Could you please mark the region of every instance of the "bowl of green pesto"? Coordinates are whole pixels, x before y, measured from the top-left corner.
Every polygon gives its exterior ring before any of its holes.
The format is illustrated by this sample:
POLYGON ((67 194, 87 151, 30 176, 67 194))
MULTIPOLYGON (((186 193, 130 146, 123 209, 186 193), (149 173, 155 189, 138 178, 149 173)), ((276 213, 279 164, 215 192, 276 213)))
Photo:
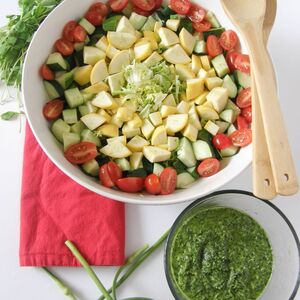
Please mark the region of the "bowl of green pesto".
POLYGON ((259 199, 247 192, 234 190, 217 192, 197 200, 185 209, 176 220, 172 227, 165 250, 165 270, 168 283, 175 300, 283 300, 294 299, 298 289, 300 280, 300 267, 299 263, 300 251, 299 240, 292 225, 283 213, 274 204, 259 199))

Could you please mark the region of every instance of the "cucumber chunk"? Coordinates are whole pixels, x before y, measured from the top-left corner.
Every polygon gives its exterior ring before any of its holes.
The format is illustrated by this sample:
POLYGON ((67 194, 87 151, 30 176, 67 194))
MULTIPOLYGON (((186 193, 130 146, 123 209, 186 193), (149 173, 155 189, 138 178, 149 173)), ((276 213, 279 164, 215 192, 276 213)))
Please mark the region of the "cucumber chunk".
POLYGON ((94 159, 91 160, 83 164, 82 165, 82 169, 83 169, 85 173, 94 177, 98 177, 99 171, 99 166, 98 162, 94 159))
POLYGON ((200 140, 198 140, 192 144, 194 153, 197 160, 204 160, 204 159, 213 157, 213 156, 210 145, 206 141, 200 140))
POLYGON ((63 135, 63 140, 64 150, 65 150, 70 146, 76 144, 80 142, 80 135, 76 133, 66 132, 63 135))
POLYGON ((79 121, 72 125, 71 128, 71 132, 80 134, 85 128, 86 130, 86 127, 82 121, 80 119, 79 121))
POLYGON ((194 182, 195 182, 195 178, 189 173, 187 172, 182 173, 177 175, 177 180, 176 187, 179 188, 187 188, 188 186, 194 182))
POLYGON ((143 26, 142 25, 141 31, 154 31, 154 26, 156 22, 156 20, 151 16, 149 16, 147 20, 143 26))
POLYGON ((180 141, 180 143, 177 152, 177 156, 180 161, 187 167, 191 167, 195 166, 197 162, 194 154, 192 146, 190 142, 187 138, 183 137, 180 141))
POLYGON ((78 42, 76 43, 74 43, 74 48, 76 52, 82 51, 84 47, 85 43, 84 45, 84 42, 79 42, 81 43, 78 42))
POLYGON ((236 119, 236 115, 234 111, 235 110, 229 109, 225 109, 222 113, 221 111, 220 118, 223 120, 229 123, 234 123, 236 119))
POLYGON ((206 17, 206 20, 210 22, 213 28, 217 28, 221 27, 221 25, 214 13, 212 11, 208 11, 206 14, 205 19, 206 17))
POLYGON ((69 66, 65 59, 63 57, 59 52, 55 52, 50 54, 46 62, 46 65, 53 71, 64 71, 68 70, 69 66))
POLYGON ((227 89, 229 98, 234 99, 237 95, 237 87, 233 80, 232 79, 229 75, 226 75, 223 80, 223 87, 227 89))
POLYGON ((51 130, 53 134, 56 138, 56 139, 62 143, 63 143, 63 134, 66 133, 70 132, 70 127, 66 122, 61 119, 57 119, 52 125, 51 130))
POLYGON ((160 176, 161 173, 164 169, 165 168, 161 165, 157 163, 154 163, 153 168, 153 173, 158 176, 160 176))
POLYGON ((138 13, 132 12, 130 17, 129 20, 130 22, 136 30, 140 30, 143 26, 147 20, 147 17, 140 15, 136 14, 138 13))
POLYGON ((186 172, 186 168, 185 164, 184 164, 178 159, 176 159, 174 163, 173 161, 173 166, 177 172, 177 174, 179 174, 185 172, 186 172))
POLYGON ((95 30, 96 29, 94 25, 90 23, 87 19, 83 18, 79 21, 79 25, 83 27, 89 35, 93 34, 95 30))
POLYGON ((242 72, 238 70, 237 69, 234 73, 235 79, 238 84, 244 88, 252 87, 251 86, 251 78, 249 74, 242 72))
POLYGON ((227 74, 229 74, 230 71, 224 56, 222 53, 211 60, 211 62, 213 66, 216 71, 217 75, 222 78, 227 74))
POLYGON ((109 18, 108 18, 103 22, 102 27, 104 31, 116 31, 117 26, 122 16, 123 15, 115 15, 113 16, 109 18))
POLYGON ((197 167, 191 167, 193 168, 188 168, 187 171, 196 179, 198 179, 200 177, 197 171, 197 167))
POLYGON ((145 177, 147 176, 147 172, 142 168, 138 168, 140 169, 137 169, 130 171, 127 172, 127 177, 145 177))
POLYGON ((82 141, 86 141, 94 143, 97 147, 100 147, 101 145, 100 139, 90 130, 88 129, 84 129, 81 133, 81 139, 82 141))
POLYGON ((64 109, 62 113, 64 121, 68 124, 73 124, 77 122, 78 122, 77 111, 77 109, 64 109))
POLYGON ((214 28, 209 30, 205 32, 203 32, 203 36, 205 40, 206 41, 209 35, 214 35, 218 37, 222 36, 221 35, 225 30, 225 28, 221 27, 217 28, 214 28))
POLYGON ((51 100, 59 98, 62 96, 63 96, 64 92, 60 85, 56 81, 52 80, 54 81, 43 81, 44 86, 48 96, 49 100, 51 100))
POLYGON ((197 54, 203 55, 207 54, 206 43, 204 40, 199 40, 201 41, 196 41, 195 47, 194 48, 194 52, 197 54))
POLYGON ((119 167, 120 167, 122 171, 129 171, 130 169, 130 165, 129 161, 125 158, 118 158, 120 159, 116 159, 115 161, 119 167))
POLYGON ((220 149, 220 153, 222 157, 230 157, 236 154, 237 154, 238 150, 239 152, 239 147, 233 146, 231 146, 225 149, 221 150, 220 149))
POLYGON ((56 80, 64 90, 68 89, 72 84, 73 83, 74 73, 76 69, 74 69, 69 72, 63 74, 57 77, 56 80))
POLYGON ((65 91, 65 97, 70 108, 74 108, 83 104, 84 102, 84 101, 83 97, 78 88, 73 88, 65 91))

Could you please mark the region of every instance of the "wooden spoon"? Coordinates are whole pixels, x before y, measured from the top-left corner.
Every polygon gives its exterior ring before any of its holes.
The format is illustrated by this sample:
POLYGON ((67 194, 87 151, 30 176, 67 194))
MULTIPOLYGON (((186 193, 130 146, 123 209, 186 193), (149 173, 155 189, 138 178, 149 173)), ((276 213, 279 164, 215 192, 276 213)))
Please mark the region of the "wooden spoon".
POLYGON ((266 139, 268 147, 275 185, 277 193, 284 195, 290 195, 294 194, 298 191, 299 186, 289 144, 280 107, 277 93, 276 82, 273 70, 273 66, 264 41, 263 28, 264 19, 266 11, 266 0, 220 0, 226 13, 239 30, 247 43, 252 63, 252 71, 255 79, 258 97, 261 109, 262 116, 266 139))
MULTIPOLYGON (((272 169, 264 130, 259 101, 257 98, 257 91, 254 76, 252 76, 252 111, 253 119, 252 123, 253 139, 253 192, 257 197, 268 200, 272 199, 277 195, 276 191, 272 169)), ((275 20, 277 8, 277 0, 266 0, 266 12, 263 24, 263 33, 265 46, 267 45, 270 33, 272 29, 275 20)), ((275 78, 275 73, 273 70, 273 77, 275 78)))

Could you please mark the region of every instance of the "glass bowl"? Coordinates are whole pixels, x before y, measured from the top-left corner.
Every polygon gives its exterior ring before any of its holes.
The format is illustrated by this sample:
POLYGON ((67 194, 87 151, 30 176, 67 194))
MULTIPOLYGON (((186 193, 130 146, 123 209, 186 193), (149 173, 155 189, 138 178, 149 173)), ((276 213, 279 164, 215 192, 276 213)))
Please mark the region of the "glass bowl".
POLYGON ((273 204, 255 197, 252 193, 235 190, 228 190, 214 193, 197 200, 187 207, 178 217, 173 225, 167 241, 165 252, 165 271, 168 283, 172 293, 176 300, 181 300, 185 299, 177 289, 171 274, 170 263, 170 253, 172 242, 177 231, 181 224, 187 220, 191 216, 201 209, 213 206, 226 207, 238 210, 250 216, 259 223, 266 233, 269 239, 273 253, 273 271, 268 284, 259 299, 262 300, 283 300, 294 299, 300 284, 300 268, 299 264, 300 252, 300 247, 299 240, 293 227, 285 215, 273 204))

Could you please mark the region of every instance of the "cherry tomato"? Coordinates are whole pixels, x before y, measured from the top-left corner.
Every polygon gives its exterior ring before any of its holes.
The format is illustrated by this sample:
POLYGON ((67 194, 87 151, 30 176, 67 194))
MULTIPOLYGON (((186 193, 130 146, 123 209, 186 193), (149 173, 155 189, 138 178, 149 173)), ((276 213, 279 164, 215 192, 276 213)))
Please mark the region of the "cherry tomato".
POLYGON ((70 42, 72 42, 74 41, 74 37, 73 34, 74 30, 77 25, 77 22, 73 20, 69 21, 64 27, 63 32, 63 38, 66 40, 70 42))
POLYGON ((140 177, 128 177, 126 178, 122 178, 117 180, 116 183, 117 187, 121 190, 125 192, 132 193, 136 193, 142 191, 144 184, 144 179, 140 177))
POLYGON ((199 23, 203 21, 206 15, 206 13, 205 9, 200 6, 196 4, 192 4, 190 8, 188 13, 188 17, 191 21, 195 23, 199 23))
POLYGON ((122 11, 127 5, 128 4, 128 0, 110 0, 108 1, 110 6, 113 11, 118 12, 122 11))
POLYGON ((172 10, 181 15, 187 15, 191 7, 191 3, 190 0, 170 0, 170 5, 169 5, 172 10))
POLYGON ((203 22, 195 23, 193 23, 193 28, 198 32, 203 32, 208 31, 211 27, 211 23, 205 20, 201 21, 203 22))
POLYGON ((134 5, 135 6, 141 9, 141 10, 148 11, 152 11, 155 7, 156 3, 155 0, 132 0, 132 2, 134 5))
POLYGON ((231 72, 235 71, 236 70, 235 65, 235 60, 238 55, 239 55, 241 54, 235 51, 231 51, 226 54, 226 61, 231 72))
POLYGON ((69 146, 65 152, 65 156, 70 163, 74 164, 82 164, 87 162, 95 158, 98 154, 96 145, 94 143, 88 142, 84 141, 86 142, 82 142, 69 146))
POLYGON ((209 35, 207 39, 207 41, 206 45, 208 54, 212 57, 214 57, 218 56, 218 55, 223 53, 223 49, 221 47, 219 43, 219 38, 214 35, 209 35))
POLYGON ((215 158, 210 158, 203 160, 199 165, 197 169, 198 174, 203 177, 209 177, 216 174, 219 171, 220 167, 220 162, 215 158))
POLYGON ((85 17, 89 22, 95 26, 97 26, 101 25, 103 21, 103 17, 98 11, 94 10, 89 10, 85 15, 85 17))
POLYGON ((101 166, 99 170, 99 178, 103 186, 108 187, 110 188, 114 186, 115 184, 112 180, 109 174, 108 168, 108 164, 105 164, 101 166))
POLYGON ((114 183, 115 184, 118 179, 122 178, 122 172, 121 168, 115 163, 116 162, 110 161, 107 165, 108 172, 111 179, 114 183))
POLYGON ((106 5, 104 3, 100 2, 98 2, 94 3, 94 4, 90 6, 89 11, 97 11, 102 17, 106 17, 108 13, 108 9, 106 5))
POLYGON ((77 42, 84 42, 87 36, 87 34, 85 30, 82 26, 78 25, 74 30, 74 41, 77 42))
POLYGON ((235 59, 234 64, 235 68, 240 71, 246 73, 250 73, 250 62, 249 55, 239 54, 235 59))
POLYGON ((64 103, 62 100, 56 99, 54 100, 49 101, 51 102, 46 103, 43 109, 43 114, 46 119, 49 120, 49 121, 58 119, 62 112, 64 107, 64 103))
POLYGON ((230 147, 232 144, 230 138, 226 135, 222 133, 219 133, 214 136, 212 141, 215 148, 219 150, 221 150, 230 147))
POLYGON ((64 39, 58 39, 55 43, 55 47, 57 51, 61 53, 63 56, 67 56, 71 55, 74 51, 74 47, 73 43, 70 42, 64 39))
POLYGON ((252 121, 252 106, 248 106, 250 107, 243 108, 241 114, 246 119, 248 123, 251 123, 252 121))
POLYGON ((175 191, 176 187, 177 179, 177 174, 176 170, 170 167, 167 167, 162 171, 160 175, 161 193, 162 195, 166 195, 171 194, 175 191))
POLYGON ((143 10, 136 6, 133 6, 133 11, 138 14, 144 16, 148 17, 149 16, 153 13, 152 12, 146 11, 143 10))
POLYGON ((249 128, 249 125, 246 119, 245 118, 245 117, 239 115, 237 118, 237 128, 240 129, 245 129, 249 128))
POLYGON ((247 128, 245 129, 241 129, 237 130, 230 135, 230 139, 231 139, 233 145, 236 146, 240 147, 244 147, 248 145, 252 142, 252 130, 247 128))
POLYGON ((219 41, 221 46, 223 49, 228 51, 234 49, 236 46, 238 42, 238 37, 236 33, 232 30, 226 30, 221 34, 220 39, 219 41))
POLYGON ((251 106, 252 102, 252 97, 251 88, 247 88, 242 90, 241 90, 238 95, 236 101, 237 106, 241 108, 245 108, 251 106))
POLYGON ((43 79, 48 80, 54 80, 55 78, 54 72, 45 64, 43 64, 40 69, 40 75, 43 79))
POLYGON ((161 186, 159 178, 156 174, 151 174, 147 176, 145 180, 145 187, 148 193, 155 195, 160 194, 161 190, 161 186))
POLYGON ((155 5, 154 10, 156 10, 160 8, 162 4, 163 0, 155 0, 155 5))

